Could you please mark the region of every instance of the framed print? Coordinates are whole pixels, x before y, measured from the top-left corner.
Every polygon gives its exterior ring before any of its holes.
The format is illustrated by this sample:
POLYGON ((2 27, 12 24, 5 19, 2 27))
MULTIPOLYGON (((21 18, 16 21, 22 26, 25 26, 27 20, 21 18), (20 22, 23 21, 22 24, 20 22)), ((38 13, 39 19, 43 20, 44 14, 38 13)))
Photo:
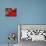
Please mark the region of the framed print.
POLYGON ((16 17, 17 15, 17 9, 15 8, 5 8, 5 16, 12 17, 16 17))

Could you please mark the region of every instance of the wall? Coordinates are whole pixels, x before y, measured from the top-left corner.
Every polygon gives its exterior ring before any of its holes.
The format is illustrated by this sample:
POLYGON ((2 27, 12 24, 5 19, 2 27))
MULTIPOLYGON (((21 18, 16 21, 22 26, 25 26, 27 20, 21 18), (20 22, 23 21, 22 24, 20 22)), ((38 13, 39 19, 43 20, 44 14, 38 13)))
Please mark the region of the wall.
POLYGON ((12 31, 13 33, 13 31, 16 32, 17 32, 17 24, 46 24, 46 0, 0 0, 0 44, 3 43, 7 43, 8 42, 7 37, 10 31, 11 32, 12 31), (5 8, 7 8, 8 7, 13 7, 17 8, 17 16, 15 17, 5 17, 5 8))

